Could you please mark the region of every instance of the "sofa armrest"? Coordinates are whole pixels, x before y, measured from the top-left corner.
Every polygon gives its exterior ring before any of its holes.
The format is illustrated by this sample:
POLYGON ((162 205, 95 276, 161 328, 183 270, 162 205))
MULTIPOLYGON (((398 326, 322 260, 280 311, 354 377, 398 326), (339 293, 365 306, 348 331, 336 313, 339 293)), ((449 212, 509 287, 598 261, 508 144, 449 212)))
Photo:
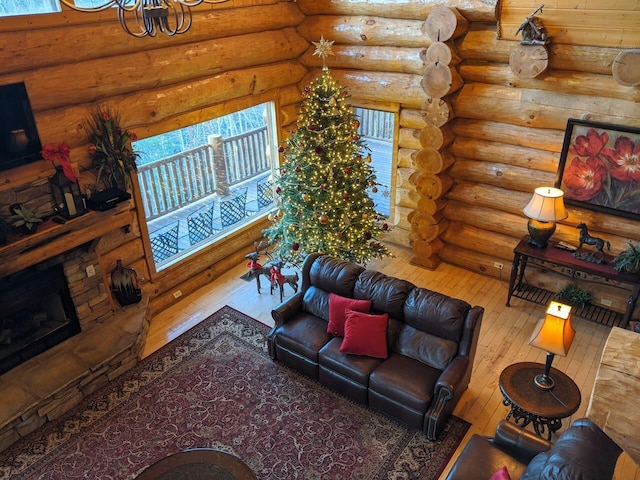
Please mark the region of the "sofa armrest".
POLYGON ((469 359, 465 356, 458 356, 449 364, 441 374, 436 383, 434 389, 434 396, 425 416, 423 431, 430 440, 436 440, 438 434, 448 417, 455 407, 462 394, 467 387, 468 381, 466 381, 469 368, 469 359))
POLYGON ((501 420, 498 425, 492 443, 496 446, 507 452, 519 461, 523 463, 527 464, 538 454, 546 451, 551 448, 551 443, 544 439, 539 437, 532 432, 526 430, 507 420, 501 420))
POLYGON ((272 310, 271 315, 275 323, 274 329, 284 324, 296 314, 302 310, 303 292, 298 292, 281 304, 272 310))
POLYGON ((441 390, 446 391, 448 394, 449 398, 453 398, 461 386, 463 390, 466 389, 466 385, 463 385, 463 381, 469 367, 469 359, 465 356, 456 356, 441 374, 436 383, 434 394, 437 398, 442 395, 441 390))

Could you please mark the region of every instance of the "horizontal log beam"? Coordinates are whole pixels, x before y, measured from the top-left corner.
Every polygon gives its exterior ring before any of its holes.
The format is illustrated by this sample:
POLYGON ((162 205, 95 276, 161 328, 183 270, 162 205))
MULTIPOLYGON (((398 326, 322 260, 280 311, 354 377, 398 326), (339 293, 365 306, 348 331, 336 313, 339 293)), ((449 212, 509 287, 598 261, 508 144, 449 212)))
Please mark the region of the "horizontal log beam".
POLYGON ((559 155, 555 153, 543 151, 531 148, 511 145, 506 145, 502 143, 471 139, 463 137, 458 137, 451 146, 451 150, 456 156, 491 162, 497 162, 545 172, 556 173, 558 169, 559 155))
POLYGON ((593 97, 527 89, 518 89, 478 83, 471 83, 465 85, 458 93, 450 97, 456 116, 477 119, 481 119, 537 128, 566 129, 567 118, 578 118, 631 126, 640 126, 640 118, 637 114, 638 102, 610 98, 605 101, 596 101, 593 97))
POLYGON ((498 85, 507 85, 511 87, 543 90, 576 95, 581 95, 606 98, 616 98, 626 100, 640 101, 640 89, 631 89, 616 82, 611 74, 600 74, 585 72, 577 72, 565 70, 549 70, 543 75, 533 78, 523 78, 513 73, 508 65, 482 62, 476 63, 467 62, 459 67, 460 75, 467 81, 487 83, 498 85))
MULTIPOLYGON (((362 45, 333 45, 332 51, 334 55, 330 55, 325 61, 330 68, 355 69, 366 71, 373 71, 407 73, 421 75, 426 65, 422 59, 425 48, 421 47, 366 46, 362 45)), ((300 57, 300 61, 307 67, 322 67, 322 58, 314 54, 316 47, 312 46, 300 57)))
MULTIPOLYGON (((420 85, 421 77, 419 75, 385 72, 365 72, 353 70, 332 69, 331 74, 338 84, 347 89, 355 101, 361 99, 371 101, 398 103, 404 107, 419 108, 426 97, 420 85)), ((319 72, 313 71, 305 76, 299 87, 303 88, 318 76, 319 72)))
POLYGON ((523 126, 501 123, 492 121, 461 118, 453 122, 453 132, 456 137, 468 137, 483 141, 497 142, 502 144, 515 145, 553 152, 560 153, 562 148, 565 133, 564 130, 542 129, 535 129, 523 126))
MULTIPOLYGON (((558 44, 553 42, 545 47, 549 50, 549 69, 554 70, 566 70, 599 74, 611 74, 612 65, 616 57, 620 52, 619 48, 558 44)), ((511 52, 520 43, 516 37, 512 40, 498 39, 495 30, 495 25, 472 25, 468 33, 456 43, 458 54, 466 60, 478 60, 508 64, 511 52)))
MULTIPOLYGON (((213 105, 232 102, 239 99, 272 91, 271 98, 277 96, 277 89, 298 82, 307 71, 295 60, 273 64, 224 73, 196 81, 173 85, 149 91, 141 92, 134 97, 127 95, 112 97, 104 104, 121 113, 123 127, 134 130, 140 138, 145 138, 177 128, 217 117, 211 110, 213 105), (183 95, 186 87, 190 93, 188 99, 183 95), (170 122, 172 127, 166 126, 165 121, 170 122)), ((71 146, 85 145, 87 140, 82 123, 84 119, 89 117, 93 110, 92 105, 75 105, 70 107, 42 112, 36 115, 41 139, 45 143, 56 143, 63 139, 71 146)))
MULTIPOLYGON (((0 75, 64 64, 73 64, 84 61, 122 55, 165 50, 180 46, 184 52, 187 44, 197 45, 211 40, 297 26, 305 17, 294 3, 269 1, 267 5, 257 5, 244 8, 211 8, 207 11, 200 9, 194 10, 192 26, 188 35, 165 36, 160 34, 150 42, 137 39, 123 32, 115 12, 85 13, 66 10, 60 14, 0 18, 0 75), (46 18, 60 20, 59 24, 39 24, 46 18), (17 31, 9 28, 20 28, 21 17, 29 23, 17 31)), ((238 6, 236 0, 233 7, 238 6)))
POLYGON ((555 174, 494 162, 485 162, 475 161, 459 157, 454 165, 450 168, 448 172, 451 177, 455 179, 473 183, 481 183, 498 187, 508 190, 513 190, 525 192, 532 192, 538 187, 542 185, 554 185, 555 179, 555 174))
POLYGON ((54 108, 97 101, 103 98, 147 91, 153 96, 163 87, 178 83, 203 79, 245 68, 252 68, 297 58, 309 45, 293 28, 283 30, 256 33, 203 42, 186 50, 183 45, 141 53, 137 52, 129 54, 54 66, 22 73, 18 75, 0 76, 0 83, 9 83, 20 80, 25 82, 29 87, 32 108, 37 112, 54 108), (261 49, 250 48, 251 45, 261 45, 261 49), (55 89, 55 95, 48 94, 55 89), (241 50, 244 55, 237 55, 241 50))
POLYGON ((298 26, 298 32, 309 41, 319 41, 322 36, 328 40, 334 41, 338 44, 401 47, 427 48, 432 42, 421 30, 423 21, 369 16, 349 16, 323 15, 321 16, 309 16, 298 26))
MULTIPOLYGON (((388 0, 374 3, 369 0, 344 0, 340 1, 330 0, 297 0, 298 5, 303 12, 308 15, 328 15, 333 14, 356 15, 373 15, 394 18, 408 18, 424 20, 432 10, 442 4, 442 0, 388 0)), ((447 2, 447 6, 457 8, 464 17, 471 21, 488 22, 497 22, 497 0, 451 0, 447 2)))

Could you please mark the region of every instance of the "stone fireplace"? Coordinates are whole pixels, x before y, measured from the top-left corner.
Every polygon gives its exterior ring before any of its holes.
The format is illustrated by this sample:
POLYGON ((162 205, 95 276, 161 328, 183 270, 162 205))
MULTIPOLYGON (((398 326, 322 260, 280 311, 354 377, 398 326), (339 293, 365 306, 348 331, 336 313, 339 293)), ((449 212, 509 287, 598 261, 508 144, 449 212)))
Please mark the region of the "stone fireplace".
POLYGON ((148 327, 147 309, 148 299, 145 294, 139 304, 121 307, 112 299, 108 290, 110 265, 102 265, 101 239, 128 229, 136 221, 130 204, 124 204, 106 212, 91 212, 60 225, 47 221, 36 234, 12 240, 8 245, 0 246, 0 300, 4 306, 6 298, 25 296, 12 302, 13 306, 0 312, 0 340, 4 332, 5 344, 0 345, 0 365, 3 347, 16 347, 28 336, 39 330, 52 330, 58 324, 69 323, 63 335, 54 334, 41 345, 34 346, 33 351, 7 355, 6 372, 0 371, 0 451, 47 422, 55 419, 76 405, 86 396, 131 368, 138 362, 148 327), (46 298, 41 306, 35 306, 34 298, 46 298), (16 281, 24 281, 23 287, 16 287, 16 281), (37 280, 43 280, 44 285, 34 286, 37 280))

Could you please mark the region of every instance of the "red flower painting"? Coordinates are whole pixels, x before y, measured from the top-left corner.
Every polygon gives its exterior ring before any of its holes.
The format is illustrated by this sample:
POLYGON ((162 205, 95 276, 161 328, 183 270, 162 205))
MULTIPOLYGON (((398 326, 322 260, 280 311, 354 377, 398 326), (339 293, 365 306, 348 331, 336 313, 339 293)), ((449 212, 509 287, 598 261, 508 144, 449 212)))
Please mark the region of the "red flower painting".
POLYGON ((568 203, 614 214, 640 219, 640 129, 569 119, 560 164, 557 186, 563 190, 568 203))

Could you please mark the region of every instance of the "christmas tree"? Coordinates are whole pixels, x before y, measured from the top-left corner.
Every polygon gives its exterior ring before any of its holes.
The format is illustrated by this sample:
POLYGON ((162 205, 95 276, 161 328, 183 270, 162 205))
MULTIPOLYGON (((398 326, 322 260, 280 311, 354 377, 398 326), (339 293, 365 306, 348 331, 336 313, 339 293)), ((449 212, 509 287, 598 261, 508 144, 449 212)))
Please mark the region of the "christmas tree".
POLYGON ((326 64, 333 43, 321 39, 314 53, 323 59, 322 73, 303 91, 304 99, 297 120, 297 129, 279 149, 284 158, 276 184, 276 210, 269 217, 273 224, 263 233, 275 246, 275 255, 292 264, 298 264, 308 253, 319 252, 350 261, 364 264, 372 258, 390 256, 390 252, 380 241, 380 237, 388 227, 383 216, 374 210, 374 203, 367 192, 369 188, 376 190, 376 177, 370 164, 372 156, 363 154, 367 149, 357 131, 359 122, 351 107, 345 102, 347 94, 332 77, 326 64))

